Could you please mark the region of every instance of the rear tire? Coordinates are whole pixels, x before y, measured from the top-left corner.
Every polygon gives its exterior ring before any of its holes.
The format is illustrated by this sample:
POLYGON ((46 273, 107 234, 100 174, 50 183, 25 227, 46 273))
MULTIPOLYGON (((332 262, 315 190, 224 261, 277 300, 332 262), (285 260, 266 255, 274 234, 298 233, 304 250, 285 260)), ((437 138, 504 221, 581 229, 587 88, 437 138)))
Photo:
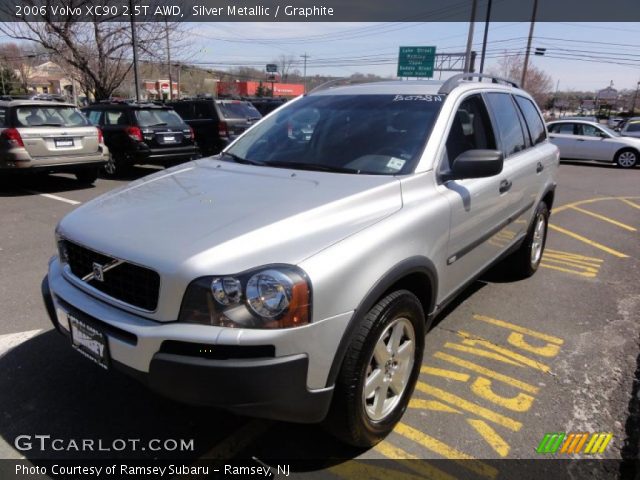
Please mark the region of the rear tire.
POLYGON ((75 172, 75 176, 80 183, 87 184, 94 184, 98 177, 98 168, 89 168, 75 172))
POLYGON ((549 210, 545 202, 541 202, 536 209, 533 221, 523 242, 519 249, 512 255, 508 261, 513 272, 518 278, 527 278, 533 275, 539 267, 545 247, 548 227, 549 210))
POLYGON ((424 350, 425 316, 420 302, 416 296, 407 290, 398 290, 381 299, 367 314, 355 333, 346 353, 336 384, 332 406, 324 425, 334 435, 347 444, 368 448, 383 440, 393 429, 405 412, 419 375, 424 350))
POLYGON ((112 178, 116 178, 120 177, 124 175, 130 170, 130 166, 124 159, 121 155, 117 155, 110 153, 106 164, 104 165, 103 170, 107 177, 112 178))
POLYGON ((631 168, 635 167, 638 163, 638 151, 629 148, 621 150, 617 153, 615 157, 615 161, 618 166, 622 168, 631 168))

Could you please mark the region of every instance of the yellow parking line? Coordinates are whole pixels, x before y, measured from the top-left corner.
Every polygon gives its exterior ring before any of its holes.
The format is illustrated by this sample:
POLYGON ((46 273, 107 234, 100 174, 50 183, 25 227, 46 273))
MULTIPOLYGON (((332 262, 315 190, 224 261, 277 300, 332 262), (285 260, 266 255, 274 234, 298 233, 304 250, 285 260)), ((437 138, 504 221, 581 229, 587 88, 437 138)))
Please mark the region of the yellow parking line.
POLYGON ((497 319, 483 315, 474 314, 472 318, 504 328, 536 338, 560 345, 564 343, 563 339, 550 335, 546 334, 523 327, 506 321, 497 319))
POLYGON ((542 257, 543 261, 544 261, 566 265, 577 268, 582 268, 593 273, 597 273, 597 272, 601 266, 600 264, 590 264, 586 262, 570 259, 563 259, 562 257, 555 255, 546 255, 546 254, 542 257))
MULTIPOLYGON (((456 478, 448 474, 436 467, 423 460, 419 462, 403 462, 403 466, 412 470, 426 478, 436 480, 456 480, 456 478)), ((395 460, 407 459, 416 460, 421 460, 420 458, 407 452, 400 448, 383 441, 374 447, 380 453, 386 457, 395 460)))
POLYGON ((621 198, 617 199, 632 207, 638 209, 640 209, 640 205, 637 204, 625 198, 621 198))
POLYGON ((497 469, 480 461, 469 455, 459 451, 436 439, 401 422, 394 427, 394 432, 444 457, 455 461, 464 468, 484 477, 492 479, 496 477, 498 473, 497 469))
POLYGON ((224 439, 199 458, 210 459, 228 459, 232 458, 248 446, 260 436, 266 432, 274 423, 270 421, 260 420, 253 420, 248 422, 224 439))
POLYGON ((465 382, 469 380, 469 375, 465 373, 456 372, 451 370, 444 369, 426 366, 421 366, 421 373, 426 374, 443 377, 459 381, 465 382))
POLYGON ((601 220, 610 223, 619 227, 633 232, 638 230, 635 228, 603 215, 586 210, 576 206, 571 206, 571 209, 585 214, 601 220))
POLYGON ((494 371, 451 355, 441 352, 437 352, 432 356, 468 369, 515 387, 532 394, 538 394, 539 388, 514 378, 494 371))
POLYGON ((594 278, 598 275, 596 273, 585 271, 586 272, 581 272, 574 270, 564 268, 557 266, 551 265, 544 263, 540 263, 540 266, 546 268, 556 270, 589 278, 594 278))
POLYGON ((587 244, 611 254, 620 258, 628 258, 628 255, 625 254, 606 246, 582 236, 566 229, 557 226, 553 224, 548 224, 549 228, 569 236, 575 239, 583 242, 587 244))
POLYGON ((444 347, 447 348, 452 349, 479 356, 492 359, 498 361, 516 366, 523 367, 523 365, 504 356, 497 353, 491 352, 477 348, 457 344, 449 342, 445 342, 444 347))
POLYGON ((570 259, 573 261, 579 261, 597 263, 601 263, 605 260, 599 258, 586 256, 579 254, 568 252, 556 250, 549 248, 545 248, 545 255, 551 254, 560 258, 565 258, 570 259))
POLYGON ((441 400, 449 403, 459 408, 509 429, 514 431, 518 431, 522 428, 522 423, 483 407, 475 403, 466 400, 458 396, 422 382, 418 382, 415 388, 424 393, 433 396, 441 400))
POLYGON ((505 397, 494 393, 491 387, 493 382, 489 379, 484 377, 478 377, 471 386, 471 391, 476 395, 493 403, 507 409, 518 412, 525 412, 530 409, 535 398, 525 393, 520 392, 514 397, 505 397))
POLYGON ((438 401, 434 400, 415 399, 411 399, 408 408, 429 410, 442 412, 451 413, 461 414, 462 412, 451 407, 438 401))
POLYGON ((376 464, 371 464, 356 460, 352 460, 332 467, 327 470, 331 473, 347 480, 365 479, 372 480, 423 480, 424 477, 418 476, 395 469, 383 468, 376 464))
POLYGON ((510 451, 510 447, 508 443, 489 425, 485 421, 477 419, 467 419, 467 422, 477 431, 496 453, 497 453, 502 457, 506 457, 510 451))
MULTIPOLYGON (((612 200, 621 201, 632 204, 630 206, 637 206, 628 200, 631 199, 635 199, 640 197, 634 196, 627 196, 625 197, 599 197, 573 202, 553 208, 552 213, 558 213, 571 208, 574 206, 578 206, 603 201, 608 201, 612 200)), ((640 208, 638 205, 637 208, 640 208)))

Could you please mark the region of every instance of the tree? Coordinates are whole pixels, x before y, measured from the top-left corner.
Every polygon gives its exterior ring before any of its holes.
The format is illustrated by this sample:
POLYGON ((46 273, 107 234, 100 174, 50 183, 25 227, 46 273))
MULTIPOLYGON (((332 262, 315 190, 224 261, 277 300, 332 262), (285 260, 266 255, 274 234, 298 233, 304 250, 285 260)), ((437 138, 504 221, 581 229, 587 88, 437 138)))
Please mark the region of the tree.
MULTIPOLYGON (((527 70, 526 84, 525 88, 540 106, 545 105, 547 97, 552 90, 553 84, 552 78, 545 72, 529 62, 527 70)), ((497 65, 489 69, 490 73, 504 78, 519 82, 521 78, 524 62, 524 56, 520 55, 506 55, 498 60, 497 65)))
POLYGON ((296 62, 296 58, 292 55, 280 55, 280 57, 272 62, 278 65, 280 76, 283 82, 287 82, 289 75, 292 65, 296 62))
MULTIPOLYGON (((17 40, 33 42, 49 52, 55 61, 68 71, 70 76, 79 82, 83 91, 92 93, 96 100, 108 98, 121 84, 132 67, 132 56, 130 27, 128 23, 115 21, 111 18, 102 16, 85 17, 80 21, 70 13, 64 17, 57 17, 54 22, 50 15, 24 18, 20 21, 0 23, 0 31, 6 35, 17 40)), ((165 23, 139 22, 136 29, 140 56, 155 57, 162 54, 166 46, 162 41, 166 39, 165 23)), ((100 0, 73 0, 73 6, 80 6, 84 12, 86 6, 96 6, 105 4, 100 0)), ((38 4, 38 0, 23 0, 23 5, 30 6, 38 4)), ((178 24, 170 24, 174 30, 179 30, 178 24)), ((172 41, 177 42, 176 38, 172 35, 172 41)))
POLYGON ((0 90, 2 95, 8 95, 12 93, 12 91, 18 91, 19 87, 19 83, 16 75, 13 69, 5 64, 0 66, 0 90))

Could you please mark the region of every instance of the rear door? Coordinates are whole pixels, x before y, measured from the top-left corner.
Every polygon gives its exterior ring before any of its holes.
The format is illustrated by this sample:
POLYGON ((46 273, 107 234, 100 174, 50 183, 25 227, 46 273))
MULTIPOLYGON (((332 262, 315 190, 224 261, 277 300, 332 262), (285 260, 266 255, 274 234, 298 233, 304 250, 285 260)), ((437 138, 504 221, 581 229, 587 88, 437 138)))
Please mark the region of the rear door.
POLYGON ((23 140, 25 148, 31 157, 47 157, 84 155, 97 153, 99 149, 97 129, 89 123, 85 116, 75 107, 52 104, 42 105, 27 105, 15 107, 15 123, 23 140))
POLYGON ((113 107, 104 109, 101 118, 101 124, 105 142, 110 151, 119 153, 131 149, 131 141, 126 130, 131 124, 130 110, 123 108, 113 107))
POLYGON ((556 123, 549 126, 549 136, 551 140, 559 149, 561 158, 572 159, 577 159, 577 146, 578 142, 576 133, 577 125, 571 122, 563 122, 561 123, 556 123))

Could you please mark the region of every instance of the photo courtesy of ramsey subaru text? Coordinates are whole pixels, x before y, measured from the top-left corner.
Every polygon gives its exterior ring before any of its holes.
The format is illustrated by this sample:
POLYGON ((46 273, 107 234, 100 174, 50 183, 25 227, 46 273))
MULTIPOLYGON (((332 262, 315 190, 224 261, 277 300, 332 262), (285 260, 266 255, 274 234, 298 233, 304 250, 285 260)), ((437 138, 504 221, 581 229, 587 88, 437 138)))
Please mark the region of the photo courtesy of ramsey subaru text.
POLYGON ((291 101, 251 126, 219 154, 160 171, 83 204, 60 221, 55 232, 58 251, 41 286, 47 310, 57 330, 69 338, 70 345, 101 368, 120 370, 138 379, 158 393, 186 403, 213 406, 246 415, 304 423, 322 423, 343 442, 367 448, 382 440, 403 416, 415 386, 423 356, 425 336, 435 316, 471 282, 497 261, 504 260, 516 278, 532 276, 540 266, 557 180, 559 150, 549 139, 541 114, 531 97, 511 81, 479 74, 459 74, 445 81, 393 81, 359 84, 329 84, 291 101), (513 234, 507 244, 488 242, 491 237, 508 228, 513 234))

